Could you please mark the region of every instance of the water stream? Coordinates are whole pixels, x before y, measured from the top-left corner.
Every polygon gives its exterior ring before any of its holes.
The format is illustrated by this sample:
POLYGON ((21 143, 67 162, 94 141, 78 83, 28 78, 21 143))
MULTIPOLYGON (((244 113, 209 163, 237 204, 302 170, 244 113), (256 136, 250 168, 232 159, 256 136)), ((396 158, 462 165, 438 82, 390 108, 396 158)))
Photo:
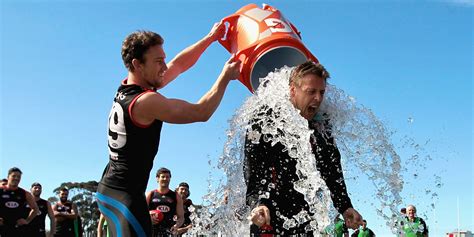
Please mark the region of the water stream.
MULTIPOLYGON (((246 186, 243 175, 244 141, 247 130, 253 142, 258 142, 261 135, 267 141, 283 144, 290 157, 297 160, 298 175, 300 180, 294 184, 295 189, 303 194, 313 215, 303 212, 291 217, 282 217, 286 220, 284 226, 289 228, 311 219, 309 229, 313 230, 316 236, 323 233, 325 228, 331 225, 337 213, 332 204, 329 191, 316 168, 315 159, 308 141, 313 131, 308 128, 308 121, 304 119, 289 101, 288 79, 292 68, 284 67, 263 78, 256 93, 247 98, 230 121, 223 153, 214 169, 210 173, 208 193, 204 198, 203 208, 194 210, 192 217, 194 226, 190 233, 209 234, 222 234, 226 236, 243 236, 249 234, 249 222, 248 217, 251 210, 245 203, 246 186), (264 125, 261 134, 251 130, 251 119, 264 125), (261 116, 255 119, 255 114, 264 114, 269 108, 279 116, 261 116), (213 177, 220 172, 225 175, 213 177)), ((403 180, 413 180, 402 175, 408 172, 416 174, 431 157, 424 154, 422 147, 409 137, 402 138, 402 147, 395 147, 392 141, 394 132, 388 130, 382 121, 369 109, 357 103, 355 99, 331 84, 328 80, 325 98, 320 108, 319 115, 325 114, 332 126, 332 134, 340 151, 346 184, 353 200, 366 199, 370 200, 370 208, 375 208, 378 216, 384 220, 386 225, 393 233, 397 232, 400 207, 405 205, 401 195, 405 184, 403 180), (413 167, 405 168, 398 151, 409 152, 407 162, 413 167), (364 185, 371 185, 369 196, 353 195, 358 190, 365 189, 364 185)), ((424 194, 436 199, 436 192, 427 187, 424 194)), ((441 187, 441 180, 438 175, 434 181, 441 187)), ((268 182, 263 178, 261 182, 268 182)), ((365 210, 359 209, 362 214, 365 210)), ((322 125, 317 128, 323 129, 322 125)))

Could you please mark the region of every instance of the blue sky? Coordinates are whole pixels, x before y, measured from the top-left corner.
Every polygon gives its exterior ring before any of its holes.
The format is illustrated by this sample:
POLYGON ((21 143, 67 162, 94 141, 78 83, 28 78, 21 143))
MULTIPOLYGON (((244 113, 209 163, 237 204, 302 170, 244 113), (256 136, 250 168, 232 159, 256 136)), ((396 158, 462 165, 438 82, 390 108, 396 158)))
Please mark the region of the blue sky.
MULTIPOLYGON (((107 118, 116 88, 127 73, 120 56, 121 41, 131 32, 140 29, 156 31, 165 38, 165 49, 169 60, 181 50, 203 37, 217 21, 251 2, 247 1, 39 1, 20 1, 7 0, 1 2, 0 159, 0 174, 6 177, 8 168, 18 165, 24 172, 22 186, 27 187, 36 180, 44 185, 44 198, 53 195, 51 191, 62 182, 98 180, 107 162, 107 118)), ((437 191, 436 225, 432 216, 429 222, 432 231, 437 237, 457 228, 456 202, 460 199, 460 228, 474 230, 473 209, 473 84, 473 36, 473 3, 459 1, 264 1, 278 9, 302 32, 303 42, 331 73, 331 82, 371 110, 390 128, 400 134, 412 137, 422 145, 429 140, 424 149, 435 159, 427 164, 427 171, 441 174, 443 186, 437 191), (406 121, 413 117, 412 124, 406 121)), ((152 172, 164 165, 173 171, 172 187, 183 181, 190 183, 193 201, 198 202, 205 193, 210 169, 208 161, 215 162, 221 153, 226 137, 227 121, 250 94, 243 85, 236 81, 230 84, 220 107, 208 122, 188 125, 164 125, 160 147, 152 172)), ((212 44, 194 67, 159 93, 171 98, 179 98, 195 102, 210 88, 230 54, 220 45, 212 44)), ((373 230, 383 236, 389 232, 377 222, 377 217, 368 209, 365 218, 374 223, 373 230)), ((150 178, 149 189, 157 187, 155 181, 150 178)), ((421 180, 419 185, 428 186, 434 184, 421 180)), ((363 213, 365 207, 357 207, 363 213)), ((369 192, 367 199, 373 198, 369 192)))

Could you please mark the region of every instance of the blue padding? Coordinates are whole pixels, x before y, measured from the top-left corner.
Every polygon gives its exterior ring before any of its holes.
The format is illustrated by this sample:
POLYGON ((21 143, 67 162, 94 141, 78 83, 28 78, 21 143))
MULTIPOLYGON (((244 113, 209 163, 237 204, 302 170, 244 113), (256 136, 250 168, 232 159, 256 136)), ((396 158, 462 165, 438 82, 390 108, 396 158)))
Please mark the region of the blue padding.
POLYGON ((119 210, 124 216, 127 220, 130 223, 137 234, 138 237, 147 237, 142 227, 139 223, 138 221, 125 205, 118 201, 112 198, 100 193, 96 193, 98 199, 103 202, 110 205, 115 208, 119 210))

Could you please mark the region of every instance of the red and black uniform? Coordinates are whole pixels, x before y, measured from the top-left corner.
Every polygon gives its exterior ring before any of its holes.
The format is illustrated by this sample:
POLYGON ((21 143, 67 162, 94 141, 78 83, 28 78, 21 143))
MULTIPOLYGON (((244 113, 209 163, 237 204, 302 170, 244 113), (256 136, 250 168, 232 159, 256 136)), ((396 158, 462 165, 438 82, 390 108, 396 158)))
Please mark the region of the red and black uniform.
MULTIPOLYGON (((304 195, 294 189, 293 184, 298 180, 296 164, 297 160, 290 157, 284 146, 280 142, 272 145, 270 141, 264 141, 263 136, 261 136, 258 144, 253 143, 247 135, 245 143, 244 175, 247 186, 246 199, 247 205, 253 208, 259 205, 264 205, 269 208, 271 216, 271 223, 274 233, 282 235, 304 234, 312 237, 312 233, 305 230, 305 228, 309 223, 309 221, 288 230, 283 227, 284 220, 275 214, 277 211, 286 217, 290 218, 297 214, 302 210, 306 210, 310 215, 309 206, 304 199, 304 195), (269 198, 264 198, 261 194, 269 191, 269 198), (261 182, 264 178, 267 182, 261 182)), ((347 193, 342 171, 339 151, 334 143, 334 139, 331 136, 329 129, 325 129, 325 135, 318 132, 316 128, 311 140, 312 150, 315 156, 317 168, 330 191, 333 203, 339 213, 343 213, 347 208, 353 207, 347 193)), ((251 236, 262 234, 256 225, 251 225, 251 236)), ((261 128, 257 120, 252 126, 253 130, 261 133, 261 128)), ((308 125, 313 129, 313 123, 311 120, 308 125)), ((273 113, 270 109, 268 113, 273 113)))
POLYGON ((97 196, 100 210, 105 217, 109 225, 112 236, 116 236, 119 234, 123 236, 132 236, 148 237, 151 233, 151 222, 145 197, 145 192, 150 172, 152 168, 154 158, 158 150, 162 125, 162 121, 156 120, 149 125, 140 124, 133 120, 131 111, 137 99, 146 93, 157 93, 153 91, 133 84, 127 84, 125 79, 116 93, 111 111, 109 115, 108 137, 109 157, 109 162, 105 169, 101 180, 99 184, 97 196))
POLYGON ((188 225, 192 224, 192 222, 190 218, 191 212, 189 211, 189 207, 194 204, 193 203, 191 199, 187 199, 183 202, 184 216, 184 222, 182 227, 188 226, 188 225))
POLYGON ((0 230, 0 237, 27 237, 27 225, 19 226, 16 224, 18 219, 27 219, 30 209, 26 209, 26 191, 21 188, 14 189, 16 190, 8 189, 4 185, 0 190, 0 217, 3 218, 3 225, 0 230))
MULTIPOLYGON (((35 218, 29 223, 28 228, 28 236, 35 237, 44 237, 46 236, 45 225, 45 220, 46 216, 48 213, 48 201, 47 201, 43 199, 40 199, 36 201, 39 211, 39 212, 35 218)), ((27 203, 26 205, 26 209, 31 209, 27 203)))
POLYGON ((170 229, 176 223, 173 219, 176 213, 177 205, 177 197, 178 199, 176 192, 170 190, 167 192, 162 194, 157 190, 153 190, 150 195, 150 199, 148 207, 149 210, 160 210, 164 217, 160 223, 153 225, 153 236, 168 236, 171 234, 170 229))
MULTIPOLYGON (((74 225, 74 219, 64 218, 56 218, 56 231, 54 236, 57 237, 77 237, 75 236, 74 225)), ((62 213, 66 213, 71 214, 73 209, 73 205, 71 202, 67 201, 64 203, 58 202, 56 205, 55 211, 62 213)))

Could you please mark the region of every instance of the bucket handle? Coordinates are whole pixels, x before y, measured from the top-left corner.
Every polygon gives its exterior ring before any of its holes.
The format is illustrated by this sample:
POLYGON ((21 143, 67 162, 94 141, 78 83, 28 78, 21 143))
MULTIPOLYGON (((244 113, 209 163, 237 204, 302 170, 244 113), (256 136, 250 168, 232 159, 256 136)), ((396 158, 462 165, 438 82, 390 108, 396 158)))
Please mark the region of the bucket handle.
POLYGON ((302 37, 301 39, 301 32, 295 27, 297 26, 295 26, 290 22, 288 21, 289 24, 293 31, 297 34, 301 41, 302 37))
POLYGON ((236 29, 236 23, 237 19, 241 16, 238 14, 234 14, 221 19, 223 20, 220 21, 224 23, 226 27, 226 31, 223 37, 223 38, 218 39, 220 44, 230 52, 232 53, 236 53, 235 52, 231 52, 231 40, 234 36, 234 33, 236 29))

